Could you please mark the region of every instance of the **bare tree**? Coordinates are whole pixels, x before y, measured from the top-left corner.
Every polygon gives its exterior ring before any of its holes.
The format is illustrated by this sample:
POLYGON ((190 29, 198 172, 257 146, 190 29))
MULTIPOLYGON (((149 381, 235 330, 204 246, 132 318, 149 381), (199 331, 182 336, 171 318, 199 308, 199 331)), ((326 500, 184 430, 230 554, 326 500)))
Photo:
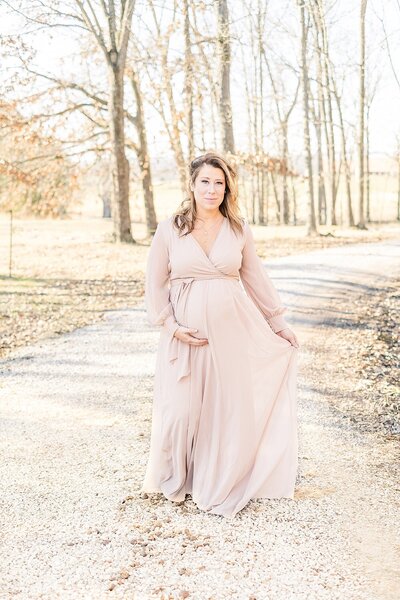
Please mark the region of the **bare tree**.
POLYGON ((216 149, 218 145, 218 109, 219 99, 218 80, 213 63, 215 47, 215 37, 209 35, 208 29, 205 34, 200 31, 201 27, 198 16, 198 10, 192 10, 192 37, 193 39, 192 48, 197 50, 196 72, 192 71, 193 84, 196 89, 196 93, 197 101, 194 103, 200 123, 201 148, 203 151, 209 146, 210 142, 206 141, 206 132, 208 139, 212 139, 211 145, 216 149), (204 81, 210 94, 203 94, 204 81))
POLYGON ((173 76, 177 68, 176 64, 171 64, 169 60, 169 50, 170 40, 174 30, 172 24, 177 22, 179 15, 176 0, 174 0, 172 11, 170 17, 170 24, 164 32, 160 14, 153 0, 146 0, 150 10, 154 27, 154 34, 158 43, 156 48, 145 48, 139 44, 139 40, 134 40, 136 49, 136 55, 141 58, 142 66, 147 72, 147 79, 152 83, 152 94, 147 96, 147 100, 158 112, 162 120, 177 167, 180 185, 183 195, 187 190, 187 172, 186 159, 181 137, 183 116, 182 111, 177 103, 173 85, 173 76))
POLYGON ((184 71, 185 79, 185 102, 186 132, 188 143, 188 154, 189 158, 194 158, 194 142, 193 119, 193 61, 191 41, 190 30, 189 0, 184 0, 184 31, 185 53, 184 71))
POLYGON ((364 175, 365 187, 365 195, 366 217, 367 224, 371 222, 371 205, 370 198, 371 194, 370 167, 370 112, 378 87, 381 75, 379 71, 373 83, 371 81, 371 77, 368 77, 370 85, 365 97, 365 171, 364 175))
POLYGON ((307 28, 306 19, 305 0, 299 0, 301 31, 301 66, 302 80, 303 102, 303 117, 304 139, 304 148, 308 185, 308 212, 307 235, 317 234, 314 200, 313 171, 311 148, 310 129, 309 91, 308 61, 307 58, 307 28))
MULTIPOLYGON (((57 104, 65 104, 65 108, 51 113, 37 113, 34 118, 47 126, 56 118, 58 127, 68 131, 68 124, 63 122, 69 113, 80 113, 86 120, 86 128, 79 123, 81 134, 77 140, 72 140, 68 138, 62 142, 66 155, 83 155, 92 152, 97 156, 110 151, 110 143, 107 96, 90 81, 81 84, 34 71, 25 64, 25 72, 36 77, 31 81, 34 86, 37 78, 49 82, 49 87, 42 93, 57 104)), ((125 133, 125 147, 134 151, 138 160, 143 191, 147 229, 149 233, 155 230, 156 222, 149 156, 148 152, 146 127, 143 108, 143 100, 137 75, 129 65, 127 69, 134 94, 136 113, 132 112, 130 108, 125 110, 126 121, 133 124, 138 142, 132 132, 125 133)), ((109 188, 112 195, 112 180, 109 188)))
POLYGON ((311 11, 315 26, 315 35, 317 40, 318 70, 318 84, 320 99, 320 106, 323 119, 329 167, 330 208, 329 219, 332 225, 336 225, 337 174, 336 159, 335 134, 333 113, 332 92, 332 65, 329 47, 328 34, 325 17, 325 9, 324 0, 313 0, 311 7, 311 11))
POLYGON ((360 15, 359 19, 360 39, 359 88, 359 130, 358 134, 359 138, 358 142, 359 150, 359 162, 358 166, 359 170, 359 219, 357 227, 361 229, 366 229, 365 218, 364 193, 365 191, 365 147, 364 149, 365 136, 365 51, 366 42, 365 35, 365 18, 367 6, 367 0, 360 0, 360 15))
POLYGON ((316 58, 317 64, 317 72, 316 76, 317 82, 317 92, 316 107, 311 97, 310 108, 313 118, 316 133, 317 149, 317 178, 318 186, 317 190, 318 224, 326 224, 327 220, 327 210, 325 184, 323 154, 323 146, 322 129, 325 112, 324 101, 322 77, 321 50, 319 47, 319 36, 317 31, 315 36, 317 48, 316 58))
POLYGON ((336 224, 336 200, 340 173, 336 167, 336 155, 332 97, 334 98, 339 118, 339 128, 341 136, 342 156, 345 172, 348 221, 350 226, 354 226, 354 220, 352 208, 351 189, 351 179, 350 160, 348 156, 341 98, 338 91, 335 72, 329 49, 327 28, 325 19, 324 0, 314 0, 313 7, 313 16, 316 29, 315 33, 317 52, 317 76, 318 98, 318 111, 314 111, 317 125, 319 191, 318 200, 319 214, 323 213, 321 222, 326 223, 326 204, 323 168, 321 129, 321 125, 323 121, 329 164, 330 194, 331 207, 330 218, 332 225, 336 224))
POLYGON ((342 106, 342 99, 340 94, 339 94, 335 78, 333 78, 333 91, 339 117, 339 122, 341 138, 342 154, 342 161, 344 166, 345 172, 346 195, 347 203, 347 213, 348 225, 353 228, 355 223, 354 219, 352 205, 351 182, 351 176, 350 159, 348 155, 346 137, 342 106))
MULTIPOLYGON (((255 77, 258 82, 259 94, 258 92, 259 104, 258 116, 259 118, 259 124, 257 128, 259 132, 259 146, 258 151, 264 155, 264 91, 264 72, 262 56, 264 48, 263 37, 265 26, 266 11, 267 3, 258 0, 257 9, 257 24, 256 28, 257 48, 257 59, 255 62, 255 68, 256 70, 255 77)), ((265 225, 268 219, 265 209, 266 170, 263 163, 257 171, 258 205, 258 215, 259 223, 265 225)))
MULTIPOLYGON (((244 84, 246 104, 248 131, 249 131, 248 140, 249 151, 250 155, 254 155, 255 151, 255 141, 253 133, 254 129, 253 128, 254 117, 252 109, 251 92, 250 88, 251 80, 249 70, 245 59, 243 46, 241 43, 240 47, 244 72, 244 84)), ((247 213, 251 222, 254 224, 256 223, 256 192, 253 172, 250 170, 250 183, 251 187, 250 200, 250 206, 246 206, 247 213)), ((268 221, 268 210, 265 211, 266 219, 266 224, 268 221)), ((249 197, 246 194, 246 199, 249 197)))
POLYGON ((400 220, 400 137, 398 137, 397 140, 397 152, 396 156, 397 164, 397 217, 396 217, 399 222, 400 220))
MULTIPOLYGON (((106 105, 108 109, 108 131, 111 147, 113 183, 112 190, 114 226, 114 238, 119 241, 133 242, 129 206, 129 166, 125 150, 124 74, 129 35, 135 0, 103 0, 99 3, 89 0, 72 0, 64 5, 56 3, 53 5, 41 0, 37 3, 21 3, 18 9, 10 4, 7 5, 18 14, 24 16, 26 22, 41 27, 73 27, 78 31, 82 30, 90 34, 103 55, 108 74, 108 85, 106 105)), ((48 80, 57 80, 48 76, 48 80)))
POLYGON ((124 76, 130 30, 135 0, 121 0, 118 12, 115 0, 104 0, 100 2, 101 9, 90 0, 74 0, 81 13, 82 20, 93 35, 106 60, 109 82, 109 97, 108 101, 112 164, 113 192, 112 196, 114 228, 114 237, 117 241, 132 242, 130 210, 129 209, 129 165, 125 150, 124 76), (107 24, 102 28, 101 21, 104 16, 107 24))
POLYGON ((217 0, 218 8, 218 40, 220 63, 220 98, 219 105, 222 134, 222 147, 225 152, 229 152, 233 154, 235 151, 233 126, 232 109, 230 89, 230 63, 231 59, 228 4, 226 0, 217 0))
POLYGON ((128 120, 135 126, 138 138, 138 144, 128 143, 128 147, 132 147, 137 156, 141 175, 142 186, 144 198, 147 231, 150 235, 155 232, 157 224, 156 214, 155 212, 150 158, 148 149, 147 134, 145 122, 143 102, 138 75, 131 65, 127 71, 132 87, 135 99, 136 113, 133 117, 128 111, 127 116, 128 120))
POLYGON ((271 65, 264 48, 262 50, 264 60, 266 64, 273 94, 274 102, 279 125, 280 135, 280 156, 285 167, 282 173, 282 192, 279 210, 279 220, 281 224, 289 224, 289 204, 288 181, 289 149, 289 141, 288 132, 289 120, 297 101, 300 82, 299 78, 294 95, 289 101, 286 100, 286 107, 281 93, 279 93, 278 87, 272 70, 271 65))

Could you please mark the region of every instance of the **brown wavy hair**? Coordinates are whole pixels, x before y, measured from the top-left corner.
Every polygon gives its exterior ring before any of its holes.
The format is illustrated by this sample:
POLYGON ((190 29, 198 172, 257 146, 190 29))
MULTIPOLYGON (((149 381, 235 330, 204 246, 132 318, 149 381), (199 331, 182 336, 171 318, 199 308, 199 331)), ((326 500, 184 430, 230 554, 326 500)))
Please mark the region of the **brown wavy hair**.
POLYGON ((173 223, 181 235, 185 235, 189 233, 193 230, 197 214, 196 208, 196 204, 193 191, 190 188, 190 184, 194 185, 196 179, 201 169, 205 165, 210 165, 216 168, 222 169, 225 175, 225 192, 223 201, 219 207, 220 212, 228 219, 233 230, 242 233, 243 229, 243 220, 241 216, 238 201, 237 173, 233 166, 220 154, 213 152, 208 152, 196 158, 189 164, 189 173, 188 196, 183 201, 173 216, 173 223))

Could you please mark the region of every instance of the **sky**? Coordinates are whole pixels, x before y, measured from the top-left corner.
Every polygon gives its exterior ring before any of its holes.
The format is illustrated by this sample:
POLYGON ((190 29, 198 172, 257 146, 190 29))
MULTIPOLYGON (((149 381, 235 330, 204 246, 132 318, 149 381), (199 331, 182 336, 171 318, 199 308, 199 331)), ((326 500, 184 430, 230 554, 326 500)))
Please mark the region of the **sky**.
MULTIPOLYGON (((394 154, 400 136, 400 87, 396 81, 388 60, 381 19, 383 19, 390 44, 394 66, 400 80, 400 0, 369 0, 367 16, 367 34, 369 69, 367 80, 370 84, 379 76, 379 85, 370 111, 370 146, 372 155, 394 154)), ((335 24, 331 41, 332 53, 336 62, 351 61, 355 68, 358 58, 358 14, 359 0, 337 0, 329 17, 335 24)), ((37 51, 35 62, 40 70, 50 73, 57 73, 68 68, 70 57, 77 51, 77 39, 69 30, 41 30, 32 39, 37 51)), ((235 136, 238 148, 246 148, 247 110, 243 101, 244 82, 242 73, 239 68, 239 46, 234 44, 231 74, 231 89, 234 111, 235 136)), ((150 152, 168 153, 168 138, 159 134, 162 124, 154 111, 147 106, 150 152)), ((292 10, 295 1, 269 0, 271 13, 277 21, 284 19, 289 32, 297 27, 296 13, 292 10)), ((356 123, 358 79, 355 75, 344 83, 343 93, 344 101, 347 106, 347 114, 353 116, 356 123)), ((4 1, 0 0, 1 36, 12 36, 19 30, 20 22, 18 17, 11 15, 4 1)), ((230 32, 237 38, 244 26, 247 7, 245 2, 231 0, 230 5, 233 24, 230 32)), ((300 155, 302 148, 301 102, 299 102, 292 119, 291 151, 300 155)), ((278 56, 293 52, 292 41, 286 41, 280 37, 273 42, 278 56)), ((15 66, 9 62, 3 63, 1 78, 6 78, 15 66)), ((274 40, 274 20, 268 22, 270 40, 274 40)), ((267 148, 273 153, 275 140, 271 135, 271 140, 266 142, 267 148)), ((273 130, 273 122, 265 124, 267 132, 273 130)), ((248 63, 251 69, 252 59, 249 47, 248 63)), ((257 0, 252 0, 249 8, 256 7, 257 0)), ((210 31, 216 25, 210 22, 210 31)))

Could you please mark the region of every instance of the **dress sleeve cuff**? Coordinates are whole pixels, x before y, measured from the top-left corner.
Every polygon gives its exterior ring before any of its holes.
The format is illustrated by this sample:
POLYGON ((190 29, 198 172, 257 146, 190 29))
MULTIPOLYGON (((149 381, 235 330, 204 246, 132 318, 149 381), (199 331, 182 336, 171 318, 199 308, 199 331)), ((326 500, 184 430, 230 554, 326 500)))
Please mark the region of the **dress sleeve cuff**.
POLYGON ((277 333, 282 330, 289 327, 286 321, 282 315, 277 315, 268 319, 267 319, 272 329, 275 333, 277 333))
POLYGON ((177 323, 172 315, 170 315, 170 316, 166 318, 163 324, 171 336, 172 338, 174 335, 175 331, 179 328, 179 324, 177 323))

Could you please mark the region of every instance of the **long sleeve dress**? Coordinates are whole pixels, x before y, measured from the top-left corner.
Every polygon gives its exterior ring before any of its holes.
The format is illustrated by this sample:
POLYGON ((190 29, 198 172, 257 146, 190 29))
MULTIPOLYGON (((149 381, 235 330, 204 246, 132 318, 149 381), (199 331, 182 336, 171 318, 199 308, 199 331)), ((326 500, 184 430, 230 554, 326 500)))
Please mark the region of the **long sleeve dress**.
POLYGON ((285 309, 256 252, 250 226, 245 222, 242 234, 235 232, 225 217, 208 257, 192 234, 180 236, 170 217, 159 224, 150 248, 146 274, 145 300, 149 322, 161 328, 156 365, 150 450, 142 492, 162 492, 169 500, 182 501, 189 493, 199 509, 231 518, 253 498, 293 498, 298 462, 296 378, 297 374, 297 349, 275 333, 287 327, 283 314, 285 309), (197 337, 209 339, 207 345, 197 347, 174 338, 174 332, 180 325, 198 330, 197 337))

